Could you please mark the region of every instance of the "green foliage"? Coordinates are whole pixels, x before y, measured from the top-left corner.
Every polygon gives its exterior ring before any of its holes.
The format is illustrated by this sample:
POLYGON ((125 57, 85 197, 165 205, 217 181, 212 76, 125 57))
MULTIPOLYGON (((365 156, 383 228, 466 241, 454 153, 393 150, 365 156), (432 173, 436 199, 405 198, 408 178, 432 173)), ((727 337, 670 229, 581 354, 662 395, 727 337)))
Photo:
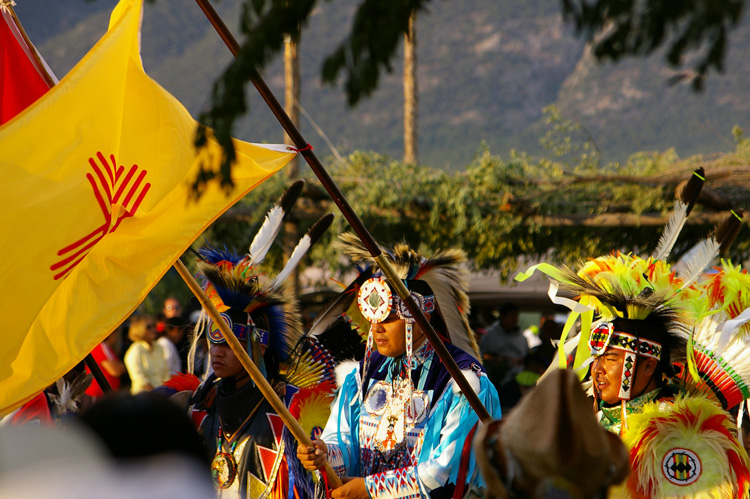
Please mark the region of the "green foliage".
POLYGON ((286 36, 298 38, 302 26, 309 16, 317 0, 253 0, 244 2, 240 25, 246 41, 239 47, 230 47, 235 54, 235 58, 220 78, 214 84, 212 94, 212 108, 199 116, 200 127, 196 135, 196 146, 201 147, 205 145, 207 132, 205 127, 211 128, 224 152, 219 173, 202 168, 194 186, 198 195, 209 180, 219 177, 222 186, 231 186, 231 165, 236 156, 232 141, 233 131, 236 121, 250 110, 245 93, 245 85, 249 82, 258 83, 260 79, 258 71, 264 68, 282 47, 286 36))
MULTIPOLYGON (((224 187, 231 186, 231 166, 236 156, 232 141, 235 123, 250 110, 244 91, 247 82, 257 85, 261 82, 259 74, 281 49, 287 36, 299 40, 301 30, 310 16, 318 0, 246 0, 242 8, 241 30, 245 39, 240 47, 232 47, 236 57, 223 74, 214 84, 212 92, 212 108, 199 116, 200 126, 194 143, 199 147, 205 146, 209 127, 224 150, 220 171, 215 171, 203 166, 194 184, 195 194, 200 195, 207 182, 217 178, 224 187)), ((345 87, 349 104, 353 105, 376 88, 381 70, 391 71, 391 61, 407 27, 410 14, 426 6, 432 0, 404 0, 384 2, 377 0, 364 0, 358 8, 350 34, 324 62, 322 72, 324 81, 334 84, 341 70, 347 73, 345 87)))
MULTIPOLYGON (((580 130, 551 107, 548 112, 551 131, 543 137, 550 144, 569 144, 562 155, 551 160, 512 150, 506 160, 482 146, 464 171, 451 172, 399 162, 377 152, 354 152, 341 163, 329 158, 324 165, 374 238, 388 247, 401 240, 424 251, 451 248, 463 248, 475 269, 498 269, 503 277, 511 277, 522 263, 537 259, 572 264, 583 258, 619 250, 648 254, 655 248, 663 226, 592 226, 555 224, 554 220, 609 214, 667 214, 673 206, 674 187, 700 165, 706 166, 709 187, 737 201, 735 206, 747 208, 750 203, 750 186, 711 183, 711 172, 750 161, 750 150, 740 128, 735 129, 736 150, 713 159, 710 164, 700 157, 680 159, 673 149, 658 153, 635 152, 624 164, 612 163, 601 167, 582 138, 573 139, 566 133, 580 130)), ((245 252, 270 207, 278 200, 289 181, 282 171, 259 186, 229 211, 236 216, 216 222, 192 247, 211 245, 245 252)), ((337 215, 333 225, 301 265, 322 268, 327 277, 351 265, 332 248, 337 235, 351 228, 328 199, 321 206, 337 215)), ((153 291, 143 306, 147 311, 158 311, 165 297, 172 294, 186 300, 184 285, 171 270, 153 291)), ((672 254, 677 258, 709 233, 710 226, 687 224, 672 254)), ((750 240, 744 226, 728 257, 738 264, 750 258, 750 240)), ((281 236, 267 258, 269 272, 277 272, 282 266, 281 236)), ((301 171, 314 192, 323 190, 309 169, 301 171)), ((298 231, 300 238, 314 220, 299 221, 298 231)), ((194 256, 187 252, 182 260, 193 271, 194 256)), ((315 201, 308 197, 302 204, 309 205, 315 201)), ((693 213, 703 211, 699 204, 693 213)))
MULTIPOLYGON (((556 225, 543 217, 591 216, 602 214, 667 214, 672 207, 674 188, 678 182, 688 177, 694 166, 680 160, 673 151, 634 154, 625 164, 612 163, 600 170, 582 145, 570 141, 571 149, 583 151, 576 163, 548 160, 513 151, 506 161, 483 147, 465 171, 452 173, 398 162, 377 153, 357 152, 348 157, 346 163, 328 165, 335 179, 354 209, 377 240, 387 246, 402 240, 413 246, 434 249, 458 246, 466 251, 475 268, 496 268, 506 277, 517 269, 521 255, 526 259, 542 258, 571 263, 585 256, 606 253, 614 249, 647 253, 654 248, 663 227, 556 225)), ((688 226, 683 232, 682 242, 675 250, 676 255, 707 235, 710 227, 688 226)), ((340 259, 329 249, 317 252, 335 269, 340 259)), ((345 222, 339 218, 331 232, 335 234, 347 229, 345 222)), ((548 140, 566 142, 565 137, 557 138, 552 133, 548 140)), ((747 257, 747 247, 737 252, 742 259, 747 257)))

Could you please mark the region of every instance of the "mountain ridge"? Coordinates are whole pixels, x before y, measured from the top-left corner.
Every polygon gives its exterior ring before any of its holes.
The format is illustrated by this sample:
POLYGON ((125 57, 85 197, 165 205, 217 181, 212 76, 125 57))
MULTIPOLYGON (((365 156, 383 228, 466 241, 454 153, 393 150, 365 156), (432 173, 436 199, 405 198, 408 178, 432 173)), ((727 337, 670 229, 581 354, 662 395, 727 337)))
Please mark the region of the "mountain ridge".
MULTIPOLYGON (((544 155, 538 140, 545 134, 543 108, 555 103, 565 118, 580 122, 601 153, 603 162, 624 160, 637 151, 675 149, 681 157, 731 150, 733 125, 746 126, 750 109, 750 89, 745 85, 750 48, 748 22, 731 32, 725 74, 710 74, 703 93, 697 94, 684 85, 668 86, 666 80, 676 72, 667 68, 660 52, 643 59, 628 59, 615 64, 596 64, 568 25, 562 23, 558 5, 536 0, 521 3, 499 0, 435 1, 418 18, 419 151, 422 164, 449 169, 463 169, 484 143, 494 154, 505 155, 512 149, 544 155)), ((348 109, 342 88, 322 86, 319 75, 323 58, 345 37, 356 4, 348 0, 321 1, 303 32, 301 44, 302 105, 344 155, 355 150, 373 150, 400 160, 403 153, 401 58, 394 60, 392 74, 384 75, 376 92, 354 109, 348 109)), ((182 0, 158 0, 145 6, 141 57, 147 72, 182 102, 195 117, 210 104, 211 85, 232 58, 195 3, 182 0)), ((27 32, 59 78, 69 71, 105 31, 114 0, 18 0, 16 11, 27 32)), ((282 142, 282 129, 253 88, 248 89, 251 112, 237 125, 236 137, 255 142, 282 142)), ((283 97, 283 70, 281 53, 264 72, 265 79, 280 101, 283 97)), ((223 1, 214 4, 226 23, 238 35, 239 3, 223 1)), ((330 154, 304 117, 299 128, 321 157, 330 154)))

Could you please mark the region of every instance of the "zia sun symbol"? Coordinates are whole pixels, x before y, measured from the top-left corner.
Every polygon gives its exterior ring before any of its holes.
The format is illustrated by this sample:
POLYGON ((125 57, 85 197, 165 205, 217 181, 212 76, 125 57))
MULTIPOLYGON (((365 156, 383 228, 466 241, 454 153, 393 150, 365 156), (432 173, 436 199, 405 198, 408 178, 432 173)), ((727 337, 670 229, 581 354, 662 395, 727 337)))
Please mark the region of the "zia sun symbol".
POLYGON ((97 152, 96 158, 89 158, 89 163, 94 172, 86 175, 104 219, 101 225, 85 236, 59 250, 56 255, 61 258, 49 268, 54 274, 54 279, 59 280, 68 275, 73 268, 81 262, 96 244, 104 238, 107 234, 115 232, 123 220, 133 216, 151 187, 151 183, 143 182, 148 172, 134 164, 126 171, 123 165, 118 166, 113 153, 107 159, 101 152, 97 152))

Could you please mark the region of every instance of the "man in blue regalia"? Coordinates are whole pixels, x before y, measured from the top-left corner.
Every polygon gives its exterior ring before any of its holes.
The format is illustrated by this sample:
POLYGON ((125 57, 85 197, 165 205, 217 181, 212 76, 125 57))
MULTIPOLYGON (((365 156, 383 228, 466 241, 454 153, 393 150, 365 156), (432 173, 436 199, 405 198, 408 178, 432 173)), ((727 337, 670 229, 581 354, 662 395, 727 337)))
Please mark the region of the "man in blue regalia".
MULTIPOLYGON (((314 326, 311 333, 323 336, 344 324, 366 336, 365 354, 358 367, 348 375, 338 395, 326 427, 314 448, 300 446, 296 455, 309 470, 318 469, 328 461, 345 484, 332 491, 331 497, 392 498, 437 498, 462 497, 469 488, 482 485, 471 449, 472 439, 479 423, 478 417, 438 357, 430 343, 367 251, 353 234, 343 234, 341 248, 355 261, 369 261, 369 265, 341 295, 314 326)), ((455 250, 440 252, 427 259, 402 244, 384 252, 411 293, 493 419, 500 419, 500 407, 497 393, 480 362, 476 342, 467 320, 469 305, 466 293, 466 271, 459 266, 466 260, 463 252, 455 250)))

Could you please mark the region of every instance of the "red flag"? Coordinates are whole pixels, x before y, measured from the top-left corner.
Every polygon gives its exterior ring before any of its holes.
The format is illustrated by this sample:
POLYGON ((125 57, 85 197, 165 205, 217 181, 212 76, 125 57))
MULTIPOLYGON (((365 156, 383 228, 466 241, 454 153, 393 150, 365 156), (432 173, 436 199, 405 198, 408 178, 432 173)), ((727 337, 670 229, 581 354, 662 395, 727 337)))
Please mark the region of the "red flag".
POLYGON ((8 121, 35 101, 56 83, 48 68, 26 35, 20 23, 10 7, 0 8, 0 125, 8 121))

